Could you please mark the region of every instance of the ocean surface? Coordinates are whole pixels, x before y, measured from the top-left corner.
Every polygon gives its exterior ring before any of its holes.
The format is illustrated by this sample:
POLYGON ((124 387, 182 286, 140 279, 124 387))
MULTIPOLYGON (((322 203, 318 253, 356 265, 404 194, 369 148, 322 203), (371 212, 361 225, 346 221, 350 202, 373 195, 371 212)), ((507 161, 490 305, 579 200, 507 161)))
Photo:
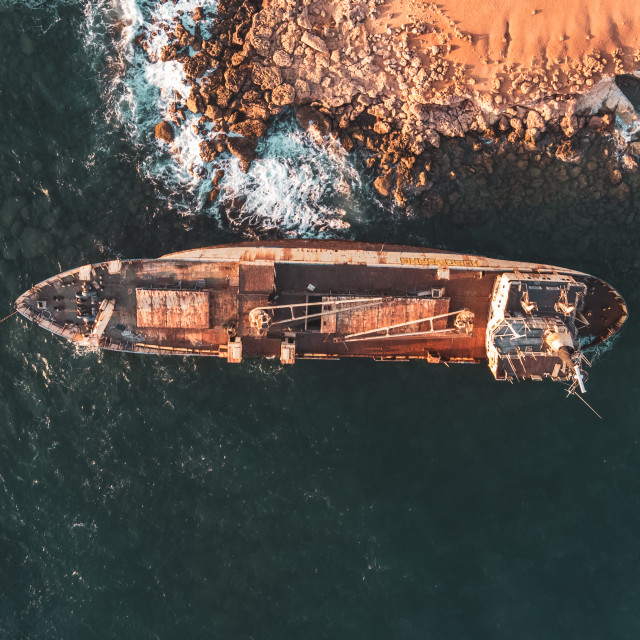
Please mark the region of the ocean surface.
POLYGON ((628 301, 631 317, 621 335, 594 356, 587 397, 603 421, 553 383, 497 384, 486 367, 358 362, 304 362, 287 369, 274 362, 247 362, 235 367, 215 360, 83 353, 20 318, 0 323, 0 639, 7 640, 126 638, 470 640, 485 639, 636 640, 640 633, 640 336, 635 313, 640 306, 640 190, 637 177, 625 174, 628 191, 615 190, 604 168, 616 152, 610 145, 591 144, 579 165, 557 161, 496 159, 490 169, 468 161, 463 141, 445 151, 458 161, 440 209, 427 200, 407 210, 377 201, 361 159, 316 147, 285 113, 261 144, 262 157, 246 176, 228 159, 219 202, 208 206, 194 139, 185 131, 173 160, 152 137, 179 71, 153 65, 131 46, 137 28, 177 6, 146 1, 0 0, 0 317, 12 312, 12 300, 34 283, 71 266, 116 257, 156 257, 165 252, 256 237, 334 237, 404 243, 559 264, 593 273, 612 283, 628 301))

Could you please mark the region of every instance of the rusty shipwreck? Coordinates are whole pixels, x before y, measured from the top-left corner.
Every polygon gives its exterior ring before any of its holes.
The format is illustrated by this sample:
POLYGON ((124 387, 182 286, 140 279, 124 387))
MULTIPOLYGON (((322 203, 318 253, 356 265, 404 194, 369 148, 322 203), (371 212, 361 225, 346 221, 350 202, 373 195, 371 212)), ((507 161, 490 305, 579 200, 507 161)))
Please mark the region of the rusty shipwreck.
POLYGON ((543 264, 515 262, 404 246, 315 240, 254 242, 184 251, 154 259, 114 260, 72 269, 37 284, 15 301, 18 312, 46 329, 78 345, 133 353, 218 356, 234 364, 253 356, 279 358, 284 365, 306 358, 369 357, 380 361, 421 359, 431 362, 487 362, 496 380, 555 379, 584 391, 584 350, 614 335, 628 316, 624 300, 610 285, 588 274, 543 264))

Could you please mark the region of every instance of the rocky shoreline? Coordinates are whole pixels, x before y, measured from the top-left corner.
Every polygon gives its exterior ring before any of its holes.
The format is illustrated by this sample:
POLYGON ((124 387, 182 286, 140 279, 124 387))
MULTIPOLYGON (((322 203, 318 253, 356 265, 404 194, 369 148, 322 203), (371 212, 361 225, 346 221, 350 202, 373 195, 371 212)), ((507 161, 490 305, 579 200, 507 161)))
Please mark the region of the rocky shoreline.
MULTIPOLYGON (((211 200, 217 196, 222 170, 215 160, 227 151, 236 156, 245 172, 255 158, 258 139, 265 134, 274 116, 294 107, 299 122, 319 144, 328 144, 348 152, 360 149, 379 194, 402 204, 414 199, 438 201, 442 178, 433 167, 441 164, 442 147, 450 139, 468 138, 470 149, 488 158, 486 151, 554 158, 572 163, 578 161, 585 141, 597 136, 612 136, 616 117, 632 129, 638 119, 632 105, 616 85, 615 74, 630 73, 640 58, 637 52, 587 53, 579 63, 567 59, 547 69, 540 65, 525 69, 504 63, 491 81, 489 90, 479 90, 475 78, 453 59, 457 43, 473 44, 475 35, 461 30, 436 4, 421 4, 421 19, 410 16, 398 26, 384 28, 378 0, 310 3, 275 0, 220 0, 215 15, 198 6, 191 16, 176 15, 172 25, 158 25, 158 31, 139 35, 137 43, 150 52, 149 43, 162 29, 169 39, 160 56, 160 62, 179 61, 191 88, 189 95, 176 95, 165 120, 155 127, 155 136, 171 146, 177 127, 192 126, 199 132, 201 158, 212 166, 211 200), (195 27, 188 30, 185 18, 195 27), (201 36, 205 26, 208 37, 201 36)), ((622 166, 614 171, 634 172, 638 167, 632 156, 640 154, 640 141, 624 146, 617 136, 622 166)))

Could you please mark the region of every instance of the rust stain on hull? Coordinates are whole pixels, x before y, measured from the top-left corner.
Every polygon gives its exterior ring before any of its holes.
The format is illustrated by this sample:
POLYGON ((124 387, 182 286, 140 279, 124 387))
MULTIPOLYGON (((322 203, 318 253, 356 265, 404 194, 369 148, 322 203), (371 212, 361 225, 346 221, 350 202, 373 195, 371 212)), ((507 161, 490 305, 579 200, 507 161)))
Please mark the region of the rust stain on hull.
POLYGON ((545 311, 548 322, 564 323, 576 342, 598 343, 618 331, 626 319, 626 307, 620 295, 608 284, 581 272, 540 264, 515 262, 421 248, 342 241, 291 241, 283 240, 218 246, 175 253, 148 260, 116 260, 69 270, 34 286, 16 301, 17 311, 53 333, 78 344, 110 350, 160 354, 220 356, 235 361, 250 356, 277 357, 288 363, 298 358, 370 357, 379 360, 423 359, 432 362, 482 362, 488 359, 487 326, 497 312, 495 284, 503 274, 511 274, 514 300, 505 313, 528 316, 517 296, 555 291, 552 281, 574 282, 581 293, 570 313, 557 301, 545 311), (98 309, 108 301, 109 317, 96 331, 98 309), (447 312, 435 322, 429 316, 440 315, 444 308, 447 312))

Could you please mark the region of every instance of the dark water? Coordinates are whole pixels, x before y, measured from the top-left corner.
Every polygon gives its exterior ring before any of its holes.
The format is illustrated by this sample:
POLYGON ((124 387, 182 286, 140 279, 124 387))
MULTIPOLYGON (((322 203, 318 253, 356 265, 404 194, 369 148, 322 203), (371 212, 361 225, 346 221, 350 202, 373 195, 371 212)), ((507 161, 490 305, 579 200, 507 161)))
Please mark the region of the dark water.
MULTIPOLYGON (((355 239, 425 244, 513 258, 543 260, 593 272, 614 284, 628 300, 632 317, 612 348, 595 356, 587 398, 605 418, 602 422, 552 384, 495 384, 487 368, 376 364, 367 362, 301 363, 289 370, 273 363, 250 362, 234 367, 212 360, 161 359, 110 354, 83 355, 25 321, 12 319, 0 326, 0 638, 163 638, 632 639, 640 634, 640 406, 637 371, 640 342, 636 329, 640 190, 628 174, 629 196, 617 201, 592 172, 583 188, 558 178, 559 164, 533 160, 516 172, 511 160, 499 161, 485 184, 463 167, 454 188, 444 190, 448 205, 436 216, 428 202, 408 216, 371 205, 346 234, 355 239)), ((14 5, 0 0, 0 212, 1 254, 0 303, 9 314, 11 301, 25 288, 61 269, 114 256, 157 256, 163 252, 244 238, 205 213, 186 219, 168 208, 161 185, 140 176, 145 148, 107 119, 104 86, 82 40, 82 6, 14 5)))

